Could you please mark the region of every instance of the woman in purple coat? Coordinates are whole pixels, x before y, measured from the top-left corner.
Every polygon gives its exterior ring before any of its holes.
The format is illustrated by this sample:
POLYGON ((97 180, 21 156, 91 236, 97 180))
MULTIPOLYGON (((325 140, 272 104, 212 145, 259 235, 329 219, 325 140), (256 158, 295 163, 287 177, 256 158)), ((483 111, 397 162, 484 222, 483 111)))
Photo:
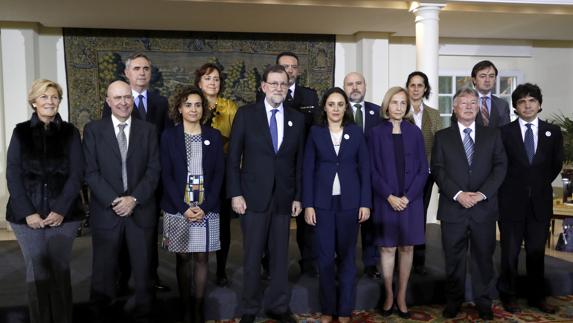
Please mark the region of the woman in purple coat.
POLYGON ((428 172, 428 166, 425 154, 423 137, 419 127, 404 119, 409 109, 409 99, 407 91, 400 87, 393 87, 386 92, 382 106, 381 115, 385 120, 369 131, 369 144, 373 193, 373 219, 375 227, 375 244, 380 247, 381 262, 386 296, 382 308, 382 315, 391 316, 395 304, 400 318, 409 318, 410 314, 407 309, 406 298, 407 285, 412 264, 413 254, 413 245, 424 244, 424 213, 422 195, 428 172), (396 305, 394 301, 394 293, 392 287, 396 249, 398 249, 399 269, 398 289, 396 295, 396 305))

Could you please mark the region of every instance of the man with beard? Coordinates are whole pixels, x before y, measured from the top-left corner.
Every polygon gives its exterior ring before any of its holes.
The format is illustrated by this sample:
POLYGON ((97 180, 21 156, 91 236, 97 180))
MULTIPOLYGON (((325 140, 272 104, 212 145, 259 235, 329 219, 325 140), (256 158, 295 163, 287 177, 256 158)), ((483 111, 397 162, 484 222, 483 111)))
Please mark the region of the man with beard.
MULTIPOLYGON (((379 112, 380 106, 364 100, 366 91, 366 83, 363 75, 357 72, 351 72, 345 76, 343 83, 343 88, 349 99, 353 112, 354 120, 357 125, 362 128, 367 140, 367 135, 370 129, 375 126, 380 122, 379 112)), ((363 260, 365 274, 372 279, 381 279, 381 274, 377 268, 379 261, 379 253, 374 243, 374 230, 371 218, 361 224, 362 261, 363 260)))
POLYGON ((239 108, 235 117, 231 131, 227 170, 227 187, 228 197, 232 198, 232 210, 240 215, 243 234, 243 264, 242 323, 250 323, 254 321, 261 306, 264 290, 261 286, 260 265, 263 253, 268 246, 270 278, 267 307, 267 316, 282 323, 292 323, 296 321, 289 309, 290 293, 288 283, 288 247, 291 216, 296 217, 301 211, 301 180, 304 139, 304 116, 294 110, 283 105, 289 84, 287 72, 281 65, 272 65, 265 70, 261 87, 265 95, 264 100, 239 108))

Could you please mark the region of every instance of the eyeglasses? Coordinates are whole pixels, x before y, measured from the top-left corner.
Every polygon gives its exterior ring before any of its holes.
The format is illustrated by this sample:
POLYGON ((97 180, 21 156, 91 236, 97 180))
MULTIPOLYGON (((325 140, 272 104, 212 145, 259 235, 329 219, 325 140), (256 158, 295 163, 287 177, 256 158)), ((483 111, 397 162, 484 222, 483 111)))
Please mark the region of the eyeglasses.
POLYGON ((281 88, 285 89, 289 87, 289 84, 287 83, 285 83, 271 82, 273 83, 264 82, 267 84, 272 88, 276 89, 276 88, 280 86, 281 88))
POLYGON ((110 98, 115 102, 119 102, 123 100, 127 101, 131 101, 133 100, 133 96, 131 95, 126 95, 122 96, 114 96, 110 98))

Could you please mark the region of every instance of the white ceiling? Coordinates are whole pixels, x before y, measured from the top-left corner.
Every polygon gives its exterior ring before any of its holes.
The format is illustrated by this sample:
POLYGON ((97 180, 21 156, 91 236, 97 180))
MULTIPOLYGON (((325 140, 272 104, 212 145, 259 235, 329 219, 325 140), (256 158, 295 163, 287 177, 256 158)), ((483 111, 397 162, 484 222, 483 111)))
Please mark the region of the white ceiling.
MULTIPOLYGON (((66 0, 0 0, 0 26, 17 25, 22 22, 34 22, 47 27, 64 27, 211 31, 246 32, 301 33, 352 35, 359 32, 382 32, 397 36, 415 36, 414 16, 409 10, 411 1, 351 0, 220 0, 216 1, 194 0, 100 0, 96 1, 66 0)), ((440 36, 458 38, 549 40, 573 41, 573 1, 544 1, 552 4, 531 4, 536 1, 476 1, 459 0, 455 1, 431 1, 447 4, 440 14, 440 36)))

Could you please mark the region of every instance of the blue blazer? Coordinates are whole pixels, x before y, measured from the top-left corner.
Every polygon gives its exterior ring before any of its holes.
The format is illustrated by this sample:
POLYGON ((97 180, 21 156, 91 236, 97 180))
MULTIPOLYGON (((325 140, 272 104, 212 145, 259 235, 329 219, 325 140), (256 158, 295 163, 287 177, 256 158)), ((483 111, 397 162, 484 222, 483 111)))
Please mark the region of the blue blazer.
POLYGON ((366 138, 366 140, 368 140, 369 130, 381 123, 383 119, 380 116, 380 106, 377 105, 373 103, 365 101, 365 123, 364 134, 366 138))
MULTIPOLYGON (((184 201, 184 193, 187 183, 187 159, 183 125, 179 123, 177 126, 165 129, 162 135, 160 148, 161 176, 163 187, 163 194, 160 206, 162 210, 172 214, 179 213, 183 214, 189 207, 184 201)), ((212 212, 218 212, 220 207, 220 191, 222 187, 224 175, 224 157, 222 139, 219 131, 207 126, 201 126, 202 146, 202 166, 203 170, 205 195, 203 203, 199 206, 205 213, 212 212)))
POLYGON ((338 174, 341 190, 342 209, 355 209, 361 207, 371 208, 371 191, 369 157, 365 139, 361 129, 354 124, 344 126, 340 149, 336 155, 328 127, 316 126, 311 127, 306 144, 303 167, 303 207, 314 207, 326 209, 330 209, 332 200, 332 188, 336 172, 338 174))

